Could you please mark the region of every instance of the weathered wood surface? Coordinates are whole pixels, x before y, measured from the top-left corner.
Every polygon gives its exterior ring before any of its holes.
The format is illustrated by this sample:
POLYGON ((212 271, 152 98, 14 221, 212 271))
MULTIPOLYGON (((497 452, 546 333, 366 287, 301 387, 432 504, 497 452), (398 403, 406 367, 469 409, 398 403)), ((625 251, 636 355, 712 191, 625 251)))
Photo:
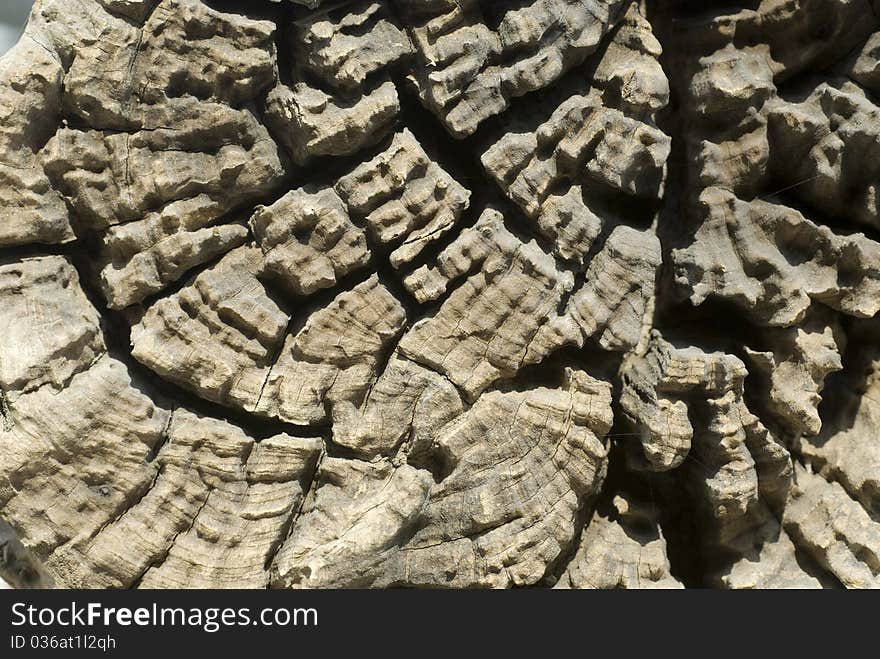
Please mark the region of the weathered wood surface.
POLYGON ((880 4, 875 0, 757 0, 741 3, 608 0, 396 0, 211 2, 207 0, 38 0, 22 39, 0 62, 0 575, 18 587, 566 587, 880 587, 880 158, 880 4))

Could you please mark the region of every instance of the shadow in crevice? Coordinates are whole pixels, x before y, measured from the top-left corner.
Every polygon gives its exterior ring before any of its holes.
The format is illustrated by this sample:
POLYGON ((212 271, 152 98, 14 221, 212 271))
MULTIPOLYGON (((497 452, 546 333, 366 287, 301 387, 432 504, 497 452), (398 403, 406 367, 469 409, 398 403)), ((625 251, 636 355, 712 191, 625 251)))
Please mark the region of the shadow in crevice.
POLYGON ((842 356, 843 369, 827 376, 822 392, 823 398, 818 409, 822 424, 822 430, 818 436, 810 439, 813 445, 821 447, 834 435, 854 428, 860 406, 864 404, 866 398, 880 407, 880 392, 876 401, 868 392, 874 382, 880 381, 880 319, 861 320, 847 319, 845 331, 847 336, 847 344, 842 356))

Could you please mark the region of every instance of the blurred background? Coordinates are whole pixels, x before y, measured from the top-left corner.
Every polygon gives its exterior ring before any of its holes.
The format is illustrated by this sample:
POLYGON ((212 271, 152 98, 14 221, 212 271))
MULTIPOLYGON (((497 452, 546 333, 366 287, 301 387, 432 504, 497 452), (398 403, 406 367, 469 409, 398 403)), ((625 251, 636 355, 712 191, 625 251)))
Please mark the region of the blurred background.
POLYGON ((16 43, 26 22, 33 0, 0 0, 0 56, 4 53, 16 43))

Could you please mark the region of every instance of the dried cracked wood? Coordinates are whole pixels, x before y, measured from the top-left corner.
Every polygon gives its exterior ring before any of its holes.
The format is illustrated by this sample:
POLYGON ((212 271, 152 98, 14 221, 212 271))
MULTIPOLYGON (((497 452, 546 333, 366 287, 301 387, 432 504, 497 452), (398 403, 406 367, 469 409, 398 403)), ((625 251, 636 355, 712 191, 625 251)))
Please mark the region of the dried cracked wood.
POLYGON ((394 0, 215 2, 208 0, 38 0, 21 42, 0 59, 0 576, 20 587, 416 587, 720 588, 880 587, 880 261, 880 4, 873 0, 754 0, 741 5, 620 0, 394 0))

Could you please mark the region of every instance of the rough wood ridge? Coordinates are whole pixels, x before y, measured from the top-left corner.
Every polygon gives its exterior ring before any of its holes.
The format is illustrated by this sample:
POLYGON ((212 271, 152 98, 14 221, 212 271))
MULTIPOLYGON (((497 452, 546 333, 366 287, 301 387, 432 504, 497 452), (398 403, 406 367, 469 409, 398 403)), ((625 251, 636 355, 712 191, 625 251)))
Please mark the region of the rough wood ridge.
POLYGON ((745 0, 739 3, 644 0, 38 0, 22 39, 0 62, 0 576, 18 586, 117 588, 489 587, 626 588, 880 587, 880 2, 876 0, 745 0))

